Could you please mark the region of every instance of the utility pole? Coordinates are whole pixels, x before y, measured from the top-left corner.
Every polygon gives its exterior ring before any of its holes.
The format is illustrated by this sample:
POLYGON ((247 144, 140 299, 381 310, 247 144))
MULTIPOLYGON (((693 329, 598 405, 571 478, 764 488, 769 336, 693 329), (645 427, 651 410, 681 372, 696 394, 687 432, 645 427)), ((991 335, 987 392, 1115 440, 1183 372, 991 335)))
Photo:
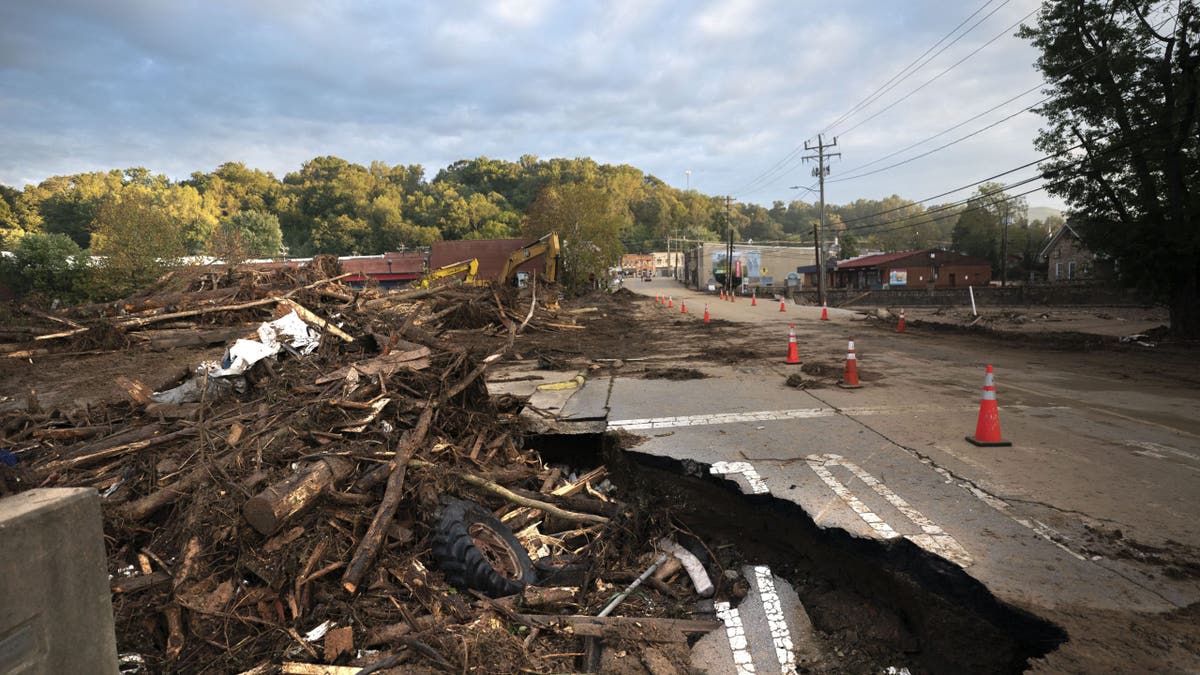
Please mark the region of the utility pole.
POLYGON ((1009 221, 1010 215, 1009 203, 1006 199, 1004 211, 1002 243, 1002 287, 1006 287, 1008 278, 1008 263, 1007 256, 1008 234, 1009 221))
POLYGON ((732 279, 733 273, 733 258, 734 238, 730 213, 731 213, 731 196, 726 196, 726 218, 728 233, 728 238, 726 262, 726 277, 724 285, 727 293, 732 292, 733 288, 733 283, 732 279))
POLYGON ((805 141, 805 150, 810 151, 816 150, 817 154, 804 156, 803 161, 816 160, 818 165, 813 170, 813 175, 818 177, 820 186, 819 209, 820 218, 816 237, 817 241, 816 259, 818 270, 818 283, 819 299, 823 304, 826 300, 826 288, 823 237, 826 222, 825 203, 825 177, 830 172, 825 160, 835 157, 840 157, 841 153, 827 153, 826 148, 837 147, 837 140, 836 136, 830 144, 824 144, 822 135, 818 134, 817 144, 813 145, 809 142, 805 141))

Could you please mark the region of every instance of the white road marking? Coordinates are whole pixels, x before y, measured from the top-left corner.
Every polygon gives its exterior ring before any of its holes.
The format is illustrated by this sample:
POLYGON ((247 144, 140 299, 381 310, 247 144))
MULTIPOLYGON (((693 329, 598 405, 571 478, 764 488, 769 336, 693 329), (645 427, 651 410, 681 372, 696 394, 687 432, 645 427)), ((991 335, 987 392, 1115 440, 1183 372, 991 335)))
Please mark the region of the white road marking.
POLYGON ((902 536, 872 511, 828 470, 827 466, 842 466, 849 470, 852 474, 884 499, 921 530, 920 534, 902 535, 925 550, 947 559, 964 568, 972 564, 974 560, 955 539, 883 483, 853 463, 836 454, 806 456, 806 461, 816 474, 865 522, 883 538, 890 539, 902 536))
POLYGON ((831 408, 813 408, 809 409, 780 410, 738 413, 722 413, 612 421, 607 425, 612 429, 621 429, 626 431, 694 426, 700 426, 774 420, 797 419, 834 416, 837 411, 831 408))
POLYGON ((1164 453, 1195 461, 1200 463, 1200 456, 1186 451, 1180 450, 1172 446, 1146 441, 1130 440, 1125 442, 1125 445, 1142 449, 1147 452, 1145 454, 1159 458, 1165 458, 1164 453))
POLYGON ((737 675, 752 675, 756 672, 752 656, 749 650, 743 623, 737 608, 732 608, 729 602, 715 602, 714 607, 717 616, 725 624, 727 636, 732 653, 737 675))
POLYGON ((766 494, 770 492, 764 480, 753 466, 748 462, 741 461, 735 462, 719 461, 710 466, 710 473, 714 475, 741 474, 748 484, 751 494, 766 494))
POLYGON ((772 573, 768 566, 755 566, 754 570, 756 583, 771 634, 774 647, 781 671, 785 675, 793 675, 797 672, 792 640, 786 618, 783 613, 781 601, 776 590, 772 573))
MULTIPOLYGON (((1066 537, 1039 521, 1033 521, 1018 516, 1013 513, 1009 504, 1003 500, 992 495, 965 481, 959 481, 947 470, 937 465, 925 458, 919 458, 921 462, 927 465, 944 478, 948 484, 956 484, 981 501, 1034 533, 1080 561, 1087 561, 1088 558, 1072 550, 1058 540, 1066 537)), ((947 453, 948 449, 935 446, 947 453)))
MULTIPOLYGON (((653 418, 640 418, 610 421, 608 428, 629 431, 754 422, 832 417, 839 414, 853 417, 889 414, 908 414, 924 412, 944 413, 950 410, 975 411, 979 407, 975 404, 948 408, 944 406, 897 406, 881 408, 845 408, 837 409, 828 407, 724 413, 714 413, 680 416, 668 416, 653 418)), ((1008 409, 1053 410, 1064 408, 1060 406, 1046 407, 1005 406, 1008 409)))

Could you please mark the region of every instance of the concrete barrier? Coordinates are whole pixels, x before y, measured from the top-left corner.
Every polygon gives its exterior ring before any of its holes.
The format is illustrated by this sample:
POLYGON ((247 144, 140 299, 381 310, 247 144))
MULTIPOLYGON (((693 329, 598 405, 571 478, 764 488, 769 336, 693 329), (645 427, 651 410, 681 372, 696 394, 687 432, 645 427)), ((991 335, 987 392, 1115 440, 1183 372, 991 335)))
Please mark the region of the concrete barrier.
POLYGON ((91 488, 65 488, 61 489, 37 489, 0 499, 0 673, 30 675, 73 673, 118 674, 116 644, 98 493, 91 488))

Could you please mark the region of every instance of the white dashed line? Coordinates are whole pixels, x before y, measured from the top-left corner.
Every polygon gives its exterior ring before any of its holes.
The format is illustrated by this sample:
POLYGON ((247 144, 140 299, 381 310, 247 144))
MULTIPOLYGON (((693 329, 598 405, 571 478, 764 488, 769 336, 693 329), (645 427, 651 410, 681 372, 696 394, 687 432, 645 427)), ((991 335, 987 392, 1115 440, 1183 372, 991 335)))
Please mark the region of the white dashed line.
POLYGON ((719 461, 710 466, 709 472, 714 475, 741 474, 748 483, 750 494, 766 494, 770 492, 764 480, 753 466, 748 462, 741 461, 735 462, 719 461))
POLYGON ((900 534, 870 509, 828 470, 827 466, 842 466, 849 470, 852 474, 884 499, 921 530, 921 534, 903 535, 909 540, 926 550, 949 560, 962 567, 967 567, 973 563, 973 559, 954 538, 880 481, 853 463, 836 454, 808 455, 806 461, 816 474, 865 522, 884 539, 898 538, 900 534))
POLYGON ((737 675, 752 675, 756 673, 752 656, 749 649, 742 620, 737 609, 731 607, 729 602, 715 602, 714 607, 717 616, 725 625, 727 636, 733 655, 733 659, 737 675))

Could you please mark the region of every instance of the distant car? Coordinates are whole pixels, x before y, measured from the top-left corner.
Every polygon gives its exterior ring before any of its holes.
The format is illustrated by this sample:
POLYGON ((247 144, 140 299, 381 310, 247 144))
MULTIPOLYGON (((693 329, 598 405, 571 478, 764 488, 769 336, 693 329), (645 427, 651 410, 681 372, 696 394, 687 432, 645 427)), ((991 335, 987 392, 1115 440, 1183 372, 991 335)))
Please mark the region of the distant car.
POLYGON ((649 273, 644 273, 642 276, 642 280, 645 282, 649 282, 652 281, 652 275, 649 273))

